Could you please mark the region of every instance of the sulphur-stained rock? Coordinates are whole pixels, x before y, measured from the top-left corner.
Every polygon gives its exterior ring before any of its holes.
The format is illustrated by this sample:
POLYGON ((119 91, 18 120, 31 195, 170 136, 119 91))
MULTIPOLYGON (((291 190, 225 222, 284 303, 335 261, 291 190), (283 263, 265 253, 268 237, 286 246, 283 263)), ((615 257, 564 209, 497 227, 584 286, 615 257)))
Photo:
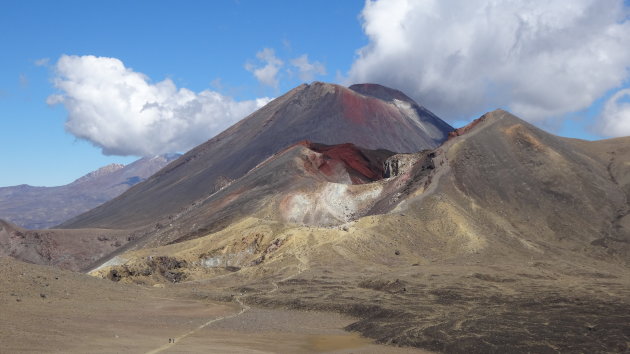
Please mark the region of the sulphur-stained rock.
POLYGON ((395 177, 403 174, 409 171, 414 164, 418 162, 418 160, 423 158, 423 154, 397 154, 390 157, 385 161, 384 166, 384 177, 386 178, 395 177))

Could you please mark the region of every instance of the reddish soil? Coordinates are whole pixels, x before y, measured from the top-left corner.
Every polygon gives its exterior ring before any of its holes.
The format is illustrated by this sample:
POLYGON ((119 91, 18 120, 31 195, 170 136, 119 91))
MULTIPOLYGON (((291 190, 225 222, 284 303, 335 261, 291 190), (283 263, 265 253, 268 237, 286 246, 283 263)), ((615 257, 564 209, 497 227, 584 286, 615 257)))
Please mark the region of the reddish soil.
POLYGON ((349 90, 340 90, 343 114, 348 120, 356 124, 363 125, 367 123, 366 117, 378 116, 385 117, 395 117, 398 112, 395 112, 393 108, 389 106, 383 101, 376 98, 363 96, 349 90))
POLYGON ((481 116, 481 117, 474 120, 472 122, 461 128, 458 128, 448 133, 448 138, 447 140, 463 135, 467 133, 480 123, 484 121, 486 119, 486 115, 481 116))
POLYGON ((320 166, 320 170, 326 174, 332 172, 334 164, 342 162, 350 172, 356 172, 370 181, 381 179, 383 176, 383 170, 381 166, 376 166, 365 156, 361 150, 354 145, 349 143, 329 146, 327 145, 311 143, 309 147, 312 150, 323 154, 325 158, 324 163, 320 166))
MULTIPOLYGON (((384 176, 383 164, 384 160, 382 154, 375 154, 373 150, 365 150, 351 143, 332 145, 328 145, 316 143, 307 140, 303 140, 291 145, 274 156, 275 157, 296 146, 303 146, 323 155, 323 161, 314 161, 313 165, 318 167, 319 171, 328 176, 332 176, 335 172, 340 163, 349 174, 353 184, 362 184, 382 179, 384 176)), ((387 158, 394 153, 385 153, 387 158)))

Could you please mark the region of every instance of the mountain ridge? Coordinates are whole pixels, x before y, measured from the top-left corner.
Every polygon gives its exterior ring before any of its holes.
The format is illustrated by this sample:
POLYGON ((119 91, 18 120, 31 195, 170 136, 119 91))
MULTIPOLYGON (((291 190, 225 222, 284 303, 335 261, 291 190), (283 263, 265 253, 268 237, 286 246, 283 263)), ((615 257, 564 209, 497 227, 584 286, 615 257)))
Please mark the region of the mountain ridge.
POLYGON ((67 185, 52 187, 38 187, 27 185, 0 187, 0 219, 5 219, 28 229, 43 229, 57 225, 77 215, 93 208, 119 195, 132 186, 147 178, 173 160, 177 155, 167 154, 158 156, 139 159, 127 165, 117 164, 109 164, 78 178, 67 185))

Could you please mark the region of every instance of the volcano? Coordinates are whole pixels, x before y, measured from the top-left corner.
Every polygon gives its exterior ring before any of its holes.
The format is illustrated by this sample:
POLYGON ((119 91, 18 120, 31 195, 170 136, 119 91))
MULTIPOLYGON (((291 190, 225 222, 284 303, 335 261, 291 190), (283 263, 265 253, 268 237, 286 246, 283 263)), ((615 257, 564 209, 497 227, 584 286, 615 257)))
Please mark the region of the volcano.
POLYGON ((145 226, 164 216, 173 215, 217 191, 230 182, 239 178, 266 159, 290 145, 306 140, 329 145, 351 143, 366 149, 383 149, 399 152, 413 152, 436 147, 446 139, 452 127, 399 91, 375 84, 354 85, 348 88, 338 85, 316 82, 310 85, 304 84, 290 91, 203 144, 193 149, 146 181, 135 186, 116 199, 61 225, 60 228, 135 228, 145 226))

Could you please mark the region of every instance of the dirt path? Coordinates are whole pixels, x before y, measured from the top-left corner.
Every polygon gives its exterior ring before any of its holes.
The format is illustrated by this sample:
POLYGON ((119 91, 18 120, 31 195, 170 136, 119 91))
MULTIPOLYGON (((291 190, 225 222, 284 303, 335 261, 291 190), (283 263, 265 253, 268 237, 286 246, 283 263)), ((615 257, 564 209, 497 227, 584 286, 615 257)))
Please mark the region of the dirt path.
POLYGON ((147 352, 147 354, 156 354, 171 348, 176 345, 180 343, 184 339, 192 335, 210 325, 216 322, 221 321, 227 319, 234 318, 241 315, 252 308, 245 304, 240 299, 241 295, 234 297, 235 302, 236 302, 241 306, 241 310, 237 313, 231 315, 214 318, 191 330, 179 336, 175 337, 173 342, 168 343, 154 350, 147 352))

